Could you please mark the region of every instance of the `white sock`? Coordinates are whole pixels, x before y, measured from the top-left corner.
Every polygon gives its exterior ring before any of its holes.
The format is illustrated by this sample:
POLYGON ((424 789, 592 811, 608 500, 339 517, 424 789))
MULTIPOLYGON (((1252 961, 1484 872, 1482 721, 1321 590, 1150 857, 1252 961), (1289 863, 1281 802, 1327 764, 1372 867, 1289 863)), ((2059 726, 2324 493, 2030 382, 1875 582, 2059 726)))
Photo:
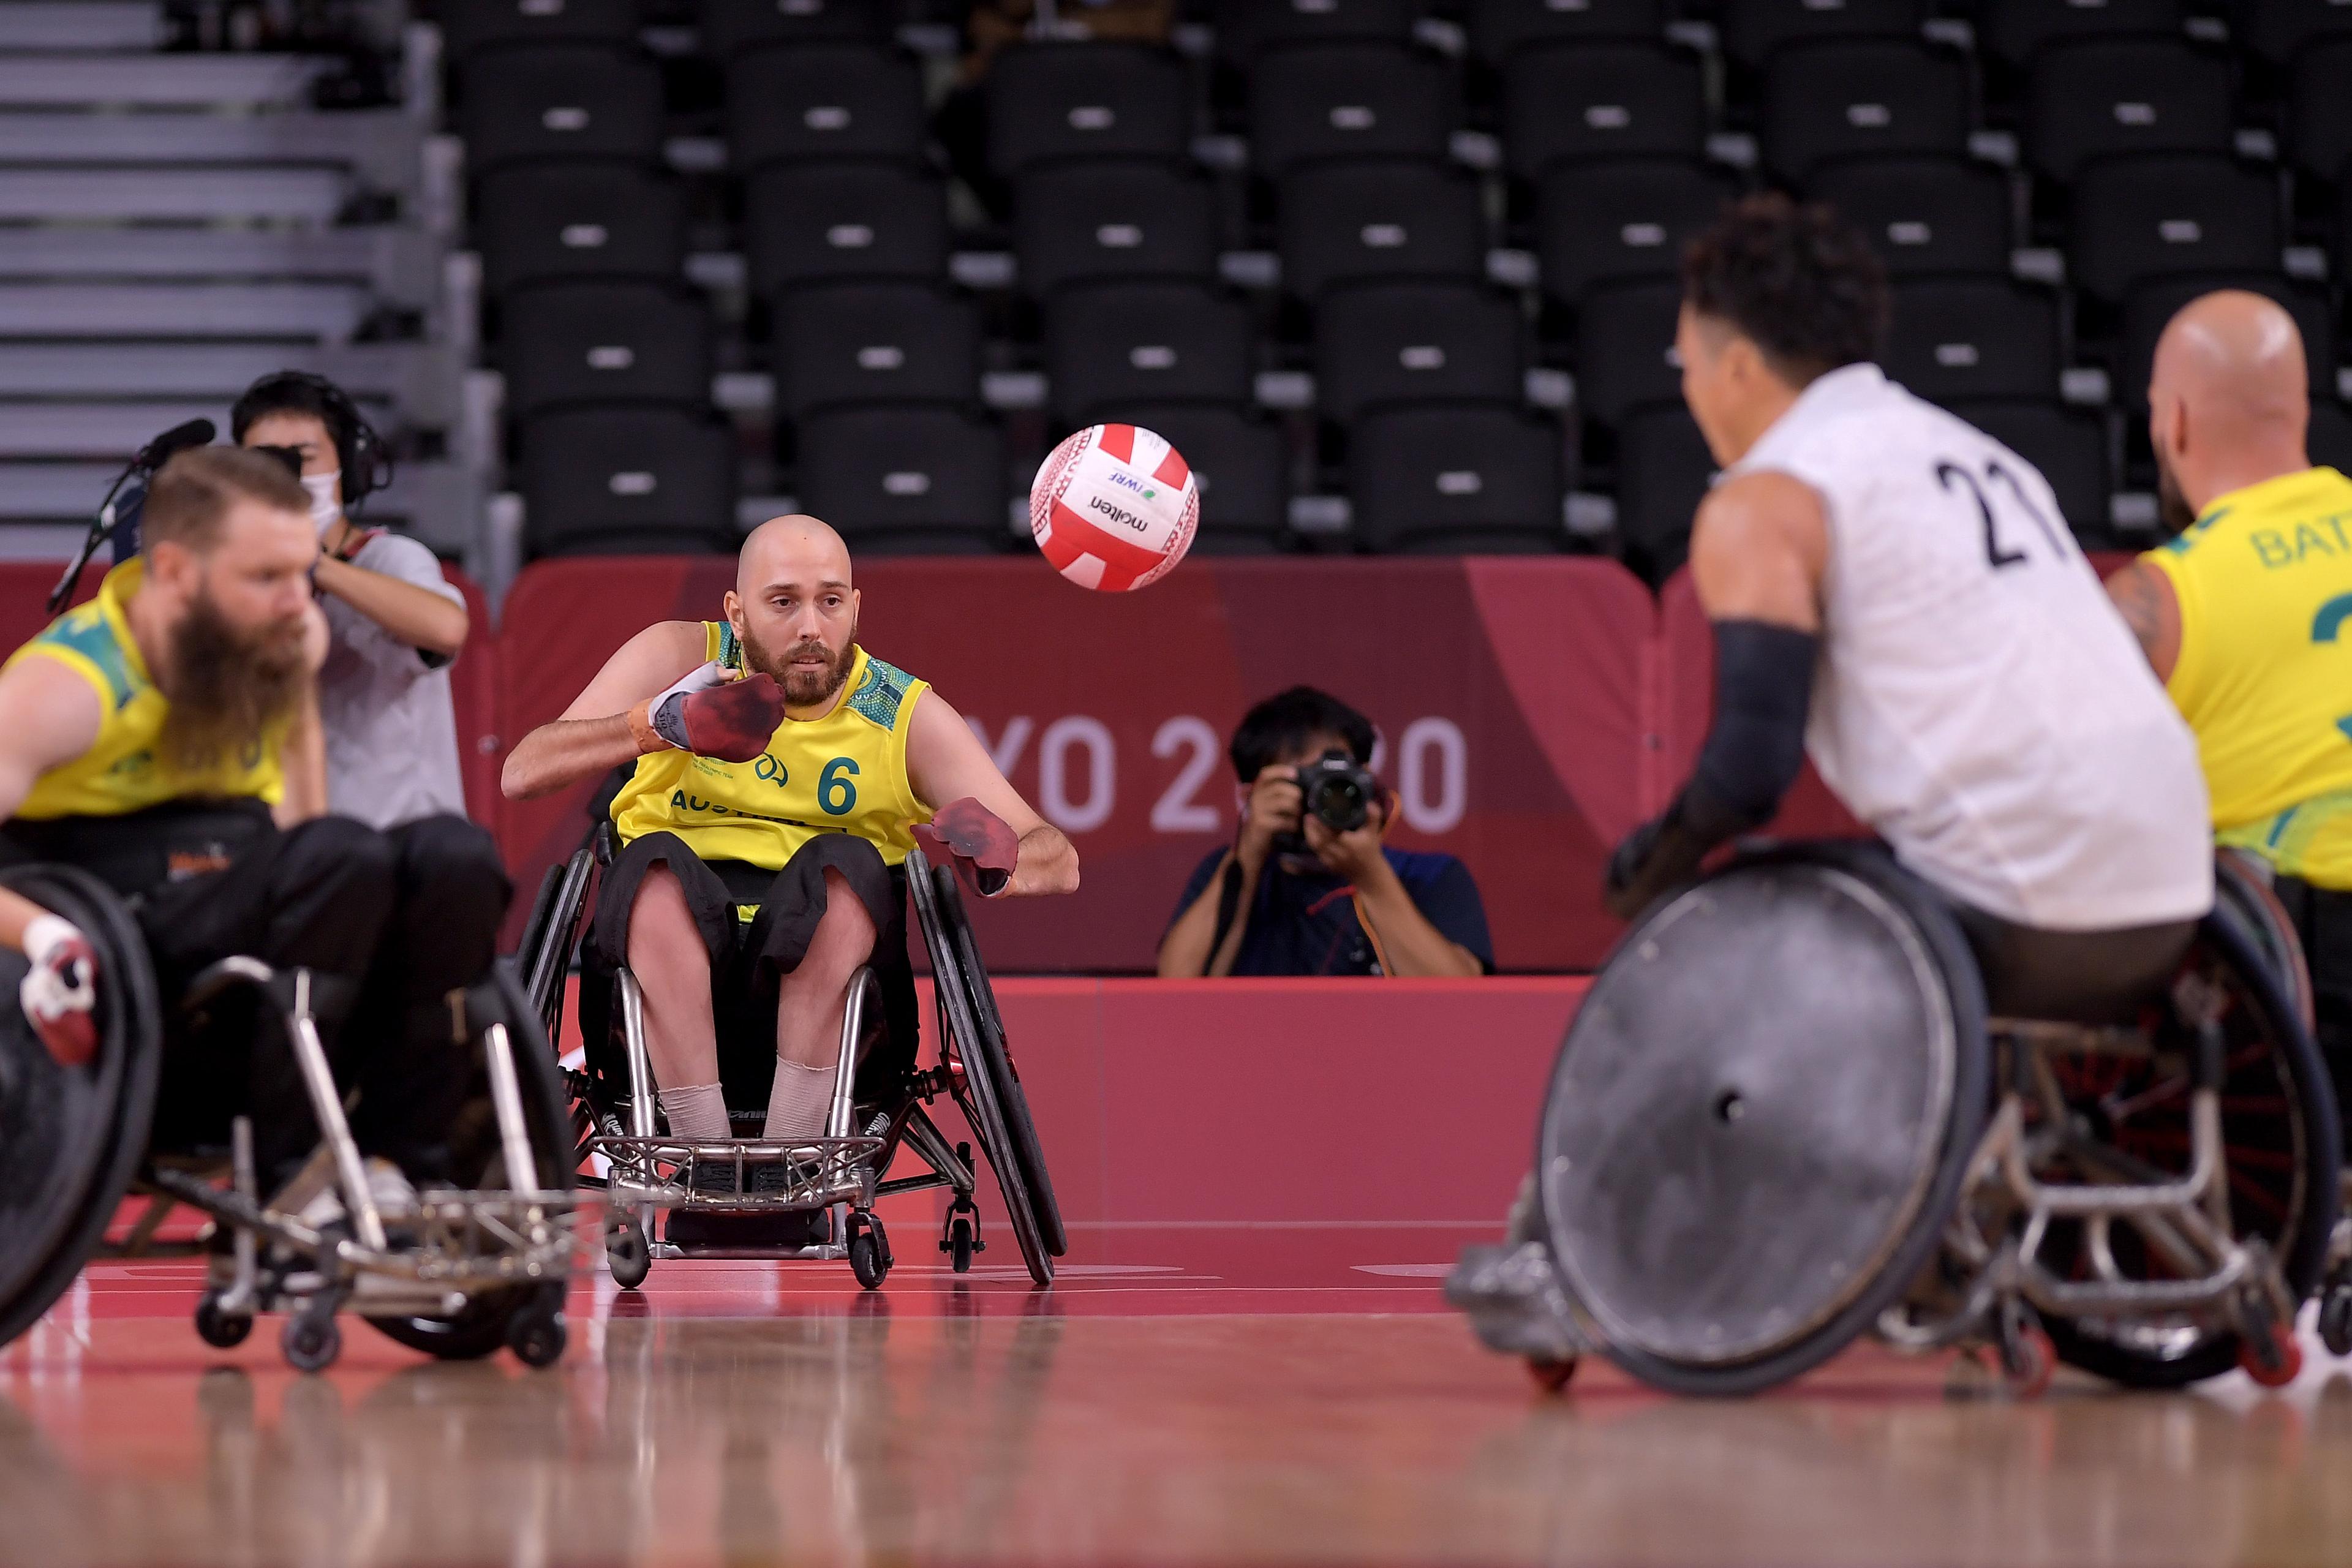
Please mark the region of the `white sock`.
POLYGON ((733 1136, 720 1085, 712 1083, 657 1089, 657 1098, 673 1138, 698 1142, 722 1141, 733 1136))
POLYGON ((763 1136, 770 1141, 803 1141, 825 1135, 836 1070, 834 1067, 803 1065, 779 1058, 763 1136))

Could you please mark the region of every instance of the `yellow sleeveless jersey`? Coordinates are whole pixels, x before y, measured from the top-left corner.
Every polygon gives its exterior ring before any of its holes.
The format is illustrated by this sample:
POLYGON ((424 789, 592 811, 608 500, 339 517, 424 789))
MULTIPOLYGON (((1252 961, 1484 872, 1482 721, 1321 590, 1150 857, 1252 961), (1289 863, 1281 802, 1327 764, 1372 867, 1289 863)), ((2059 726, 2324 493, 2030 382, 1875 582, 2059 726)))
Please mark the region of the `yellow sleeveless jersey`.
POLYGON ((2184 535, 2142 558, 2167 575, 2179 602, 2182 647, 2167 689, 2197 735, 2219 841, 2262 854, 2280 872, 2327 889, 2352 889, 2352 479, 2323 466, 2265 481, 2219 498, 2184 535))
POLYGON ((170 705, 151 677, 123 613, 141 583, 144 562, 134 558, 108 572, 94 600, 68 612, 8 658, 7 667, 36 657, 58 661, 88 680, 100 700, 102 717, 98 741, 79 757, 42 774, 15 816, 29 820, 120 816, 179 800, 256 798, 276 805, 285 794, 279 754, 286 727, 280 724, 241 757, 217 759, 208 767, 186 768, 160 754, 157 744, 170 705))
MULTIPOLYGON (((822 833, 849 833, 873 843, 887 864, 898 866, 915 847, 910 829, 932 815, 916 797, 907 772, 907 736, 916 705, 927 684, 869 655, 856 647, 840 701, 822 719, 782 721, 762 756, 749 763, 733 763, 675 749, 645 754, 612 805, 612 816, 623 843, 659 830, 675 833, 705 861, 731 860, 779 870, 802 846, 822 833)), ((705 622, 707 658, 740 668, 740 651, 730 626, 705 622)))

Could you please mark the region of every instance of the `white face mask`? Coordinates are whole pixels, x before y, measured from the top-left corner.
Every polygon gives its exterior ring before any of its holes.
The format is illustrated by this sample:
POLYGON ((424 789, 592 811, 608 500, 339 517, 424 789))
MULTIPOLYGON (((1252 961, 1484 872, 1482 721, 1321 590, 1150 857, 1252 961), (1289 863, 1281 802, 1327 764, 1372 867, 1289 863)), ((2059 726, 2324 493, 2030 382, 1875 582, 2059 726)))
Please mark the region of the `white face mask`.
POLYGON ((310 499, 310 516, 321 537, 332 528, 342 513, 338 499, 340 469, 318 474, 301 476, 300 482, 310 499))

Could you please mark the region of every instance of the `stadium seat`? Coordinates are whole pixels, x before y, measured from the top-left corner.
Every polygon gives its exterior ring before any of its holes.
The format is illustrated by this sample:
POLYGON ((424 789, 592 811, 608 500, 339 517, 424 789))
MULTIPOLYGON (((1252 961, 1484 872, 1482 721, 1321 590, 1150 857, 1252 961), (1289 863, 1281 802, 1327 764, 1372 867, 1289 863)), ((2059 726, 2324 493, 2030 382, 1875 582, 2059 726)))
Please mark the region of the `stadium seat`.
POLYGON ((683 269, 687 223, 687 195, 677 181, 654 170, 618 162, 518 165, 494 171, 478 181, 473 234, 483 258, 485 285, 494 298, 524 282, 594 277, 674 280, 683 269))
MULTIPOLYGON (((2352 94, 2346 86, 2352 79, 2352 37, 2315 43, 2298 54, 2293 65, 2287 108, 2288 152, 2294 167, 2322 182, 2334 182, 2352 164, 2352 94)), ((2352 20, 2352 6, 2345 7, 2345 16, 2352 20)))
POLYGON ((1405 282, 1335 290, 1324 296, 1316 310, 1314 363, 1320 412, 1325 418, 1345 426, 1370 409, 1386 405, 1464 402, 1517 405, 1524 399, 1525 322, 1513 299, 1477 287, 1405 282))
POLYGON ((1881 362, 1889 376, 1917 395, 1943 405, 1960 399, 2008 398, 2046 401, 2057 395, 2063 361, 2059 309, 2054 296, 2001 279, 1940 279, 1908 282, 1896 289, 1887 350, 1881 362))
POLYGON ((1241 404, 1250 400, 1256 363, 1250 311, 1242 300, 1197 283, 1109 283, 1059 292, 1045 305, 1044 327, 1045 358, 1052 406, 1072 424, 1083 423, 1104 405, 1181 401, 1241 404))
POLYGON ((1717 466, 1696 424, 1684 408, 1654 407, 1628 417, 1618 434, 1616 502, 1621 553, 1629 568, 1654 586, 1662 584, 1685 563, 1695 514, 1712 482, 1717 466))
POLYGON ((923 283, 856 281, 792 289, 773 305, 772 342, 779 412, 796 423, 814 408, 845 403, 922 402, 971 405, 977 401, 982 362, 982 331, 978 306, 969 299, 923 283))
POLYGON ((1183 158, 1188 155, 1192 127, 1191 89, 1181 60, 1166 51, 1136 46, 1100 43, 1031 45, 1006 50, 991 68, 985 81, 989 165, 1002 177, 1012 180, 1034 164, 1064 157, 1183 158))
POLYGON ((751 290, 761 298, 803 282, 873 279, 938 279, 947 265, 949 233, 944 191, 935 177, 887 163, 802 165, 771 165, 745 182, 745 228, 751 290))
POLYGON ((2138 33, 2179 38, 2185 17, 2181 0, 2066 0, 2062 5, 2049 0, 1989 0, 1978 29, 1979 46, 2000 61, 2021 69, 2045 46, 2079 38, 2112 38, 2118 35, 2138 33))
POLYGON ((1251 73, 1251 149, 1257 172, 1273 179, 1308 161, 1348 157, 1444 158, 1461 115, 1458 84, 1450 63, 1428 52, 1383 44, 1337 44, 1282 50, 1263 59, 1251 73))
POLYGON ((1021 286, 1031 296, 1041 298, 1066 283, 1118 279, 1179 278, 1205 282, 1215 277, 1219 247, 1215 195, 1210 184, 1192 172, 1163 162, 1098 161, 1063 164, 1031 172, 1017 185, 1013 227, 1021 286))
POLYGON ((2037 173, 2055 181, 2071 180, 2091 159, 2133 153, 2221 153, 2231 150, 2234 126, 2231 68, 2226 58, 2196 50, 2185 43, 2158 39, 2073 42, 2052 46, 2036 56, 2032 67, 2027 115, 2029 160, 2037 173))
POLYGON ((1769 56, 1782 47, 1827 39, 1916 39, 1931 7, 1923 0, 1725 0, 1719 28, 1725 52, 1733 61, 1750 68, 1764 68, 1769 56))
POLYGON ((1960 402, 1952 405, 1952 411, 2023 458, 2048 479, 2067 526, 2080 538, 2101 544, 2110 533, 2109 501, 2112 489, 2107 436, 2098 416, 2047 401, 1960 402))
POLYGON ((472 63, 459 120, 469 169, 478 173, 528 158, 600 157, 651 162, 659 153, 664 125, 664 95, 660 69, 649 57, 592 43, 500 48, 472 63))
POLYGON ((2304 342, 2309 389, 2315 396, 2333 393, 2338 361, 2335 323, 2325 289, 2296 285, 2277 272, 2252 272, 2234 275, 2199 275, 2161 279, 2135 289, 2124 304, 2114 391, 2116 401, 2135 413, 2146 413, 2147 385, 2158 342, 2167 323, 2186 305, 2208 293, 2226 288, 2257 292, 2276 300, 2293 315, 2304 342))
POLYGON ((1615 426, 1633 410, 1648 405, 1678 404, 1681 398, 1680 363, 1674 345, 1682 294, 1678 281, 1648 281, 1606 286, 1591 290, 1582 302, 1578 320, 1576 371, 1577 401, 1583 415, 1603 426, 1615 426))
POLYGON ((701 0, 698 12, 704 50, 720 60, 751 48, 772 45, 795 45, 822 42, 851 42, 887 45, 891 36, 890 8, 873 0, 701 0))
POLYGON ((1284 181, 1278 212, 1278 241, 1284 289, 1294 297, 1310 300, 1331 284, 1404 277, 1470 279, 1482 275, 1486 244, 1485 217, 1476 184, 1458 172, 1435 164, 1378 160, 1314 165, 1298 171, 1284 181))
POLYGON ((2336 468, 2340 472, 2352 474, 2352 411, 2332 396, 2313 404, 2305 445, 2312 463, 2336 468))
POLYGON ((1953 159, 1893 158, 1847 162, 1822 169, 1809 184, 1807 195, 1832 206, 1867 233, 1892 275, 1906 276, 1938 273, 2008 274, 2011 264, 2012 215, 2009 183, 2000 172, 1986 164, 1953 159))
POLYGON ((1560 506, 1566 487, 1565 457, 1558 426, 1517 411, 1483 407, 1402 409, 1369 416, 1357 426, 1350 442, 1347 477, 1359 546, 1381 552, 1444 553, 1528 552, 1558 550, 1565 540, 1560 506))
POLYGON ((1201 510, 1192 554, 1263 554, 1280 549, 1288 539, 1289 454, 1283 430, 1270 419, 1245 410, 1220 405, 1192 404, 1120 406, 1097 411, 1099 419, 1135 424, 1164 437, 1183 456, 1198 484, 1201 510))
POLYGON ((1766 163, 1780 175, 1801 184, 1826 159, 1871 154, 1959 154, 1965 152, 1973 117, 1968 66, 1963 56, 1912 43, 1887 41, 1845 41, 1788 47, 1777 53, 1766 69, 1760 118, 1761 143, 1766 163))
POLYGON ((2251 56, 2279 68, 2299 64, 2307 49, 2352 36, 2352 7, 2338 0, 2240 0, 2231 21, 2233 34, 2251 56))
POLYGON ((1657 41, 1663 36, 1668 16, 1664 0, 1585 0, 1580 5, 1559 0, 1471 0, 1465 22, 1471 56, 1490 68, 1498 68, 1520 47, 1555 43, 1588 43, 1597 40, 1657 41))
POLYGON ((2279 268, 2283 240, 2279 190, 2274 178, 2220 157, 2153 157, 2109 160, 2084 171, 2073 186, 2068 271, 2075 285, 2104 301, 2117 302, 2137 283, 2151 278, 2187 272, 2272 271, 2279 268))
POLYGON ((1532 182, 1555 161, 1661 155, 1696 160, 1703 153, 1709 126, 1701 67, 1696 57, 1658 46, 1601 44, 1528 48, 1513 55, 1505 70, 1501 102, 1507 165, 1517 177, 1532 182))
POLYGON ((1737 182, 1721 168, 1669 159, 1644 159, 1622 163, 1555 164, 1540 180, 1533 223, 1543 288, 1549 297, 1570 303, 1594 283, 1618 279, 1670 276, 1677 270, 1684 245, 1739 194, 1737 182))
POLYGON ((439 24, 447 57, 462 63, 478 51, 498 46, 583 43, 625 46, 635 43, 640 20, 637 0, 567 0, 552 5, 542 0, 461 0, 439 6, 439 24))
POLYGON ((526 541, 531 554, 692 552, 729 549, 737 536, 734 517, 736 457, 732 429, 723 424, 670 407, 564 410, 541 415, 523 426, 519 469, 526 507, 526 541))
POLYGON ((1009 538, 1005 458, 1001 435, 992 424, 955 410, 926 407, 839 408, 812 415, 800 427, 797 499, 802 510, 827 519, 861 552, 954 554, 992 553, 1009 538))
POLYGON ((727 126, 730 156, 737 171, 750 173, 768 163, 855 158, 919 161, 929 132, 920 73, 912 59, 893 52, 845 43, 754 50, 736 57, 726 70, 727 126))
POLYGON ((518 290, 501 304, 498 361, 505 377, 508 416, 523 419, 559 406, 604 404, 667 404, 698 409, 709 405, 714 364, 714 329, 706 298, 676 284, 585 282, 547 285, 518 290))
POLYGON ((1211 10, 1218 55, 1228 65, 1247 69, 1264 51, 1287 47, 1338 42, 1405 42, 1426 8, 1422 0, 1216 0, 1211 10))

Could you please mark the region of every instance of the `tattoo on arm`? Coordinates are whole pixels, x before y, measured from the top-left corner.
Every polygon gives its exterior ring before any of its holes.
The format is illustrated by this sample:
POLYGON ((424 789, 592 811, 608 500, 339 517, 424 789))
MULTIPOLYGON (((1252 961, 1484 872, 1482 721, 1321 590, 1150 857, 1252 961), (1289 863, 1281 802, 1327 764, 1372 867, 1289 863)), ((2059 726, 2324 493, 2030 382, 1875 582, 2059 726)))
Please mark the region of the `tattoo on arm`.
POLYGON ((2109 583, 2109 595, 2144 651, 2153 658, 2165 643, 2166 625, 2164 596, 2158 585, 2151 581, 2152 573, 2145 565, 2136 563, 2116 574, 2109 583))

